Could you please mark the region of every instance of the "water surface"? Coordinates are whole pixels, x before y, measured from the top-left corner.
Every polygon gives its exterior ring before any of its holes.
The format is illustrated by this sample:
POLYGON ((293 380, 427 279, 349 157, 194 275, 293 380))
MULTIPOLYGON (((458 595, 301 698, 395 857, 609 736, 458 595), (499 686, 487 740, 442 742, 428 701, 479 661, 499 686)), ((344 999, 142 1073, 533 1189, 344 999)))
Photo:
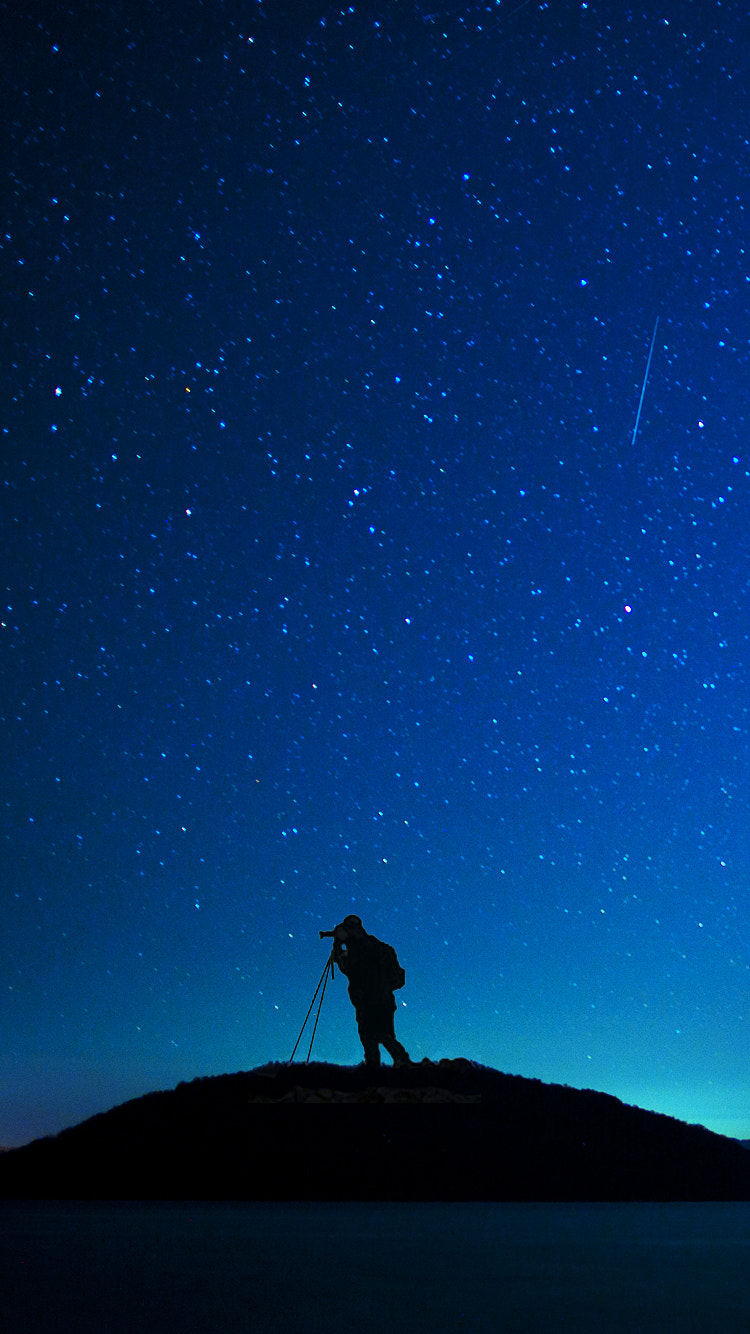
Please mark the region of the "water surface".
POLYGON ((1 1334, 74 1330, 79 1334, 132 1334, 133 1329, 181 1334, 246 1331, 262 1334, 328 1334, 341 1328, 369 1332, 429 1330, 532 1334, 536 1331, 605 1331, 609 1334, 750 1334, 750 1205, 746 1204, 270 1204, 138 1204, 17 1203, 0 1205, 1 1334))

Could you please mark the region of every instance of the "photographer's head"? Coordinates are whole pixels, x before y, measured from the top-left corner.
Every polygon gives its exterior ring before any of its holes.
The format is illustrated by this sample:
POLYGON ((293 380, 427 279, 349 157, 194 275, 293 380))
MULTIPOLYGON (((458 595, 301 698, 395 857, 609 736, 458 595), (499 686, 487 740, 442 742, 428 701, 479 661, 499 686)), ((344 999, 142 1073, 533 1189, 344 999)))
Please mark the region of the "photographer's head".
POLYGON ((357 915, 349 914, 335 929, 334 934, 337 940, 344 942, 350 939, 356 939, 366 935, 361 920, 357 915))

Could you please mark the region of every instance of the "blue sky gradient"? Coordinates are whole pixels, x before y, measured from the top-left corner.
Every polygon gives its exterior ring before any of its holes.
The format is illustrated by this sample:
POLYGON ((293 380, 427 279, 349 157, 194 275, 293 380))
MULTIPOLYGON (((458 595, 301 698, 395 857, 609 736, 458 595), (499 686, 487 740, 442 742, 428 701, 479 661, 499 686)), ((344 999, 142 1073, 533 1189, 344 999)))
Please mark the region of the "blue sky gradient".
MULTIPOLYGON (((175 14, 158 1, 114 21, 95 4, 56 14, 5 10, 13 52, 2 250, 4 288, 2 709, 5 980, 0 1061, 0 1144, 19 1143, 154 1088, 289 1057, 327 955, 317 935, 351 912, 396 947, 407 974, 396 1027, 413 1058, 465 1055, 504 1071, 601 1091, 750 1139, 747 1081, 750 478, 747 438, 750 266, 747 249, 746 12, 739 6, 470 5, 451 13, 419 6, 186 4, 175 14)), ((318 1059, 356 1063, 362 1054, 342 978, 328 988, 314 1048, 318 1059)))

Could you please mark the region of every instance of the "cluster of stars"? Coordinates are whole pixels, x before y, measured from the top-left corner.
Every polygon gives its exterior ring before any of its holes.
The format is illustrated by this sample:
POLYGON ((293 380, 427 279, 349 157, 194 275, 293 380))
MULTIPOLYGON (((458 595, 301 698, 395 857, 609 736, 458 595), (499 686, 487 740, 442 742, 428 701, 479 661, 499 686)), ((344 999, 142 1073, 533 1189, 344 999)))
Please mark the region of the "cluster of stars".
MULTIPOLYGON (((746 373, 741 34, 730 14, 668 18, 635 12, 612 24, 583 5, 585 23, 527 5, 514 15, 368 17, 352 6, 285 31, 272 14, 169 25, 155 67, 146 30, 126 23, 114 62, 97 19, 89 40, 31 27, 18 46, 8 228, 0 247, 11 302, 3 513, 9 538, 3 622, 4 842, 12 898, 8 1029, 15 1087, 26 1086, 40 1054, 59 1075, 33 1086, 39 1116, 15 1106, 0 1139, 31 1137, 150 1086, 288 1055, 318 970, 318 934, 351 910, 397 947, 408 973, 402 1036, 414 1056, 463 1055, 534 1077, 592 1085, 680 1116, 749 1128, 735 1057, 745 1037, 748 740, 745 510, 750 475, 742 451, 746 373), (683 1108, 675 1090, 712 1084, 732 1097, 683 1108), (71 1069, 106 1069, 106 1095, 78 1093, 71 1069)), ((319 1055, 350 1062, 360 1055, 344 996, 333 991, 319 1055)))

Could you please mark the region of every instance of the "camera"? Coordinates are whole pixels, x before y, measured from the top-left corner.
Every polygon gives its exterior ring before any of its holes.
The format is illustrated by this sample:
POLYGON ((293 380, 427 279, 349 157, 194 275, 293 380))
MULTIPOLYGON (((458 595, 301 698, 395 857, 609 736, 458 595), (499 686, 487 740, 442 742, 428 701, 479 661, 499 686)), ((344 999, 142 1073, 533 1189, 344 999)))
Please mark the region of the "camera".
POLYGON ((346 941, 348 933, 340 923, 331 931, 319 931, 319 938, 334 938, 338 941, 342 942, 346 941))

